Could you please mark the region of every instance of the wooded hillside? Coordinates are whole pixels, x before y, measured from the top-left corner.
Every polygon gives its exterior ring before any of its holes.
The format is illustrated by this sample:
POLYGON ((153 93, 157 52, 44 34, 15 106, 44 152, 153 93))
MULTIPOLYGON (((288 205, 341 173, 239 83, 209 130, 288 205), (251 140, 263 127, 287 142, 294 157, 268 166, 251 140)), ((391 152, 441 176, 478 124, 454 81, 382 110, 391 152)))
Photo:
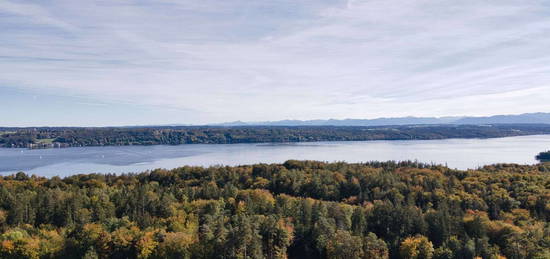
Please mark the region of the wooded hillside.
POLYGON ((89 146, 138 145, 150 145, 165 144, 169 145, 186 144, 224 144, 245 143, 335 141, 394 140, 464 138, 487 138, 544 134, 550 134, 550 124, 498 124, 494 125, 426 125, 365 127, 359 126, 246 126, 232 127, 138 127, 102 128, 0 128, 0 147, 40 148, 89 146))

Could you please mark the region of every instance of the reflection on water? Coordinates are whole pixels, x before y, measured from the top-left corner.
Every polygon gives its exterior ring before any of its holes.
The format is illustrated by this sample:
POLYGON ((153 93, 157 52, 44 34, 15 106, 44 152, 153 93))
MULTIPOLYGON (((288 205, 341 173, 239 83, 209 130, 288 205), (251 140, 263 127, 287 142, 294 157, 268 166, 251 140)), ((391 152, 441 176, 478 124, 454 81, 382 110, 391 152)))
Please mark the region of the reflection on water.
POLYGON ((416 160, 428 163, 446 164, 450 167, 462 169, 473 168, 494 163, 510 163, 531 164, 536 162, 534 157, 538 152, 550 149, 550 135, 530 136, 487 139, 461 139, 394 141, 332 142, 240 144, 225 145, 217 144, 201 144, 170 146, 133 146, 111 147, 90 147, 34 150, 20 149, 0 149, 0 173, 7 174, 19 171, 46 176, 99 172, 108 173, 139 172, 156 168, 173 168, 185 165, 209 166, 214 165, 236 165, 258 163, 279 163, 289 159, 356 162, 398 160, 416 160))

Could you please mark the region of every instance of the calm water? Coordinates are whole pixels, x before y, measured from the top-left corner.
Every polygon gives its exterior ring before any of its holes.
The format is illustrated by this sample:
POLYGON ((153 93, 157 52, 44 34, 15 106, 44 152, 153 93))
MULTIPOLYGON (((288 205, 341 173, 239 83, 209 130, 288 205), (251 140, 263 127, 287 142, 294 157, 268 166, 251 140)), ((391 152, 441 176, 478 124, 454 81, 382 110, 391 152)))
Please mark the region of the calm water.
POLYGON ((417 160, 422 162, 446 164, 450 167, 459 169, 476 168, 483 165, 502 162, 507 163, 532 164, 536 162, 534 157, 538 152, 550 149, 550 135, 516 137, 485 139, 457 139, 435 140, 391 141, 342 142, 328 142, 277 144, 253 144, 209 145, 203 144, 168 146, 91 147, 37 150, 0 148, 0 174, 8 174, 20 171, 44 176, 65 175, 97 172, 108 173, 138 172, 158 168, 173 168, 185 165, 198 165, 202 166, 219 165, 234 165, 258 163, 279 163, 289 159, 357 162, 377 160, 381 161, 394 160, 417 160))

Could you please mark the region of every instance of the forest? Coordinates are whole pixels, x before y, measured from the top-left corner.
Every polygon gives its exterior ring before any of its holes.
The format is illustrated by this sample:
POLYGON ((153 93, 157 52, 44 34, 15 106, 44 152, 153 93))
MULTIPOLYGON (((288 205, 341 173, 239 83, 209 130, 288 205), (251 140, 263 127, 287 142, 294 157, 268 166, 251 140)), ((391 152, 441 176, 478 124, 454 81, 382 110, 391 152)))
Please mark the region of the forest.
POLYGON ((0 128, 0 147, 17 148, 43 148, 93 146, 131 145, 151 145, 164 144, 168 145, 187 144, 223 144, 246 143, 289 142, 333 141, 395 140, 402 140, 417 139, 421 140, 455 138, 486 138, 543 134, 550 134, 550 124, 496 124, 494 125, 421 125, 399 126, 374 126, 370 127, 356 126, 243 126, 225 127, 203 126, 159 127, 144 127, 68 128, 64 127, 54 128, 0 128))
POLYGON ((465 171, 414 162, 333 163, 291 160, 281 164, 260 164, 230 167, 183 167, 171 170, 158 169, 137 174, 93 174, 46 178, 22 173, 0 177, 0 258, 309 258, 346 258, 463 259, 476 258, 495 259, 550 258, 550 172, 545 163, 533 165, 498 164, 465 171))

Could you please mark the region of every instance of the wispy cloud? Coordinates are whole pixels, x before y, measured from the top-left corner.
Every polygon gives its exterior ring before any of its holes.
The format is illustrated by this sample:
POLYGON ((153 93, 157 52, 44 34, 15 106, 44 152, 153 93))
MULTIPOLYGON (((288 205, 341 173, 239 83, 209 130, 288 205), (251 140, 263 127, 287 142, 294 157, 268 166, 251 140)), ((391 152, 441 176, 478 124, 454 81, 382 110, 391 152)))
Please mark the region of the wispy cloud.
POLYGON ((335 118, 361 118, 410 115, 427 116, 456 115, 481 115, 543 111, 548 111, 550 96, 550 22, 547 17, 550 7, 545 1, 423 1, 374 0, 366 1, 249 1, 239 0, 217 1, 91 1, 54 0, 47 2, 4 1, 0 3, 0 85, 94 99, 104 102, 119 102, 182 110, 181 118, 163 118, 168 122, 202 123, 218 121, 335 118))

